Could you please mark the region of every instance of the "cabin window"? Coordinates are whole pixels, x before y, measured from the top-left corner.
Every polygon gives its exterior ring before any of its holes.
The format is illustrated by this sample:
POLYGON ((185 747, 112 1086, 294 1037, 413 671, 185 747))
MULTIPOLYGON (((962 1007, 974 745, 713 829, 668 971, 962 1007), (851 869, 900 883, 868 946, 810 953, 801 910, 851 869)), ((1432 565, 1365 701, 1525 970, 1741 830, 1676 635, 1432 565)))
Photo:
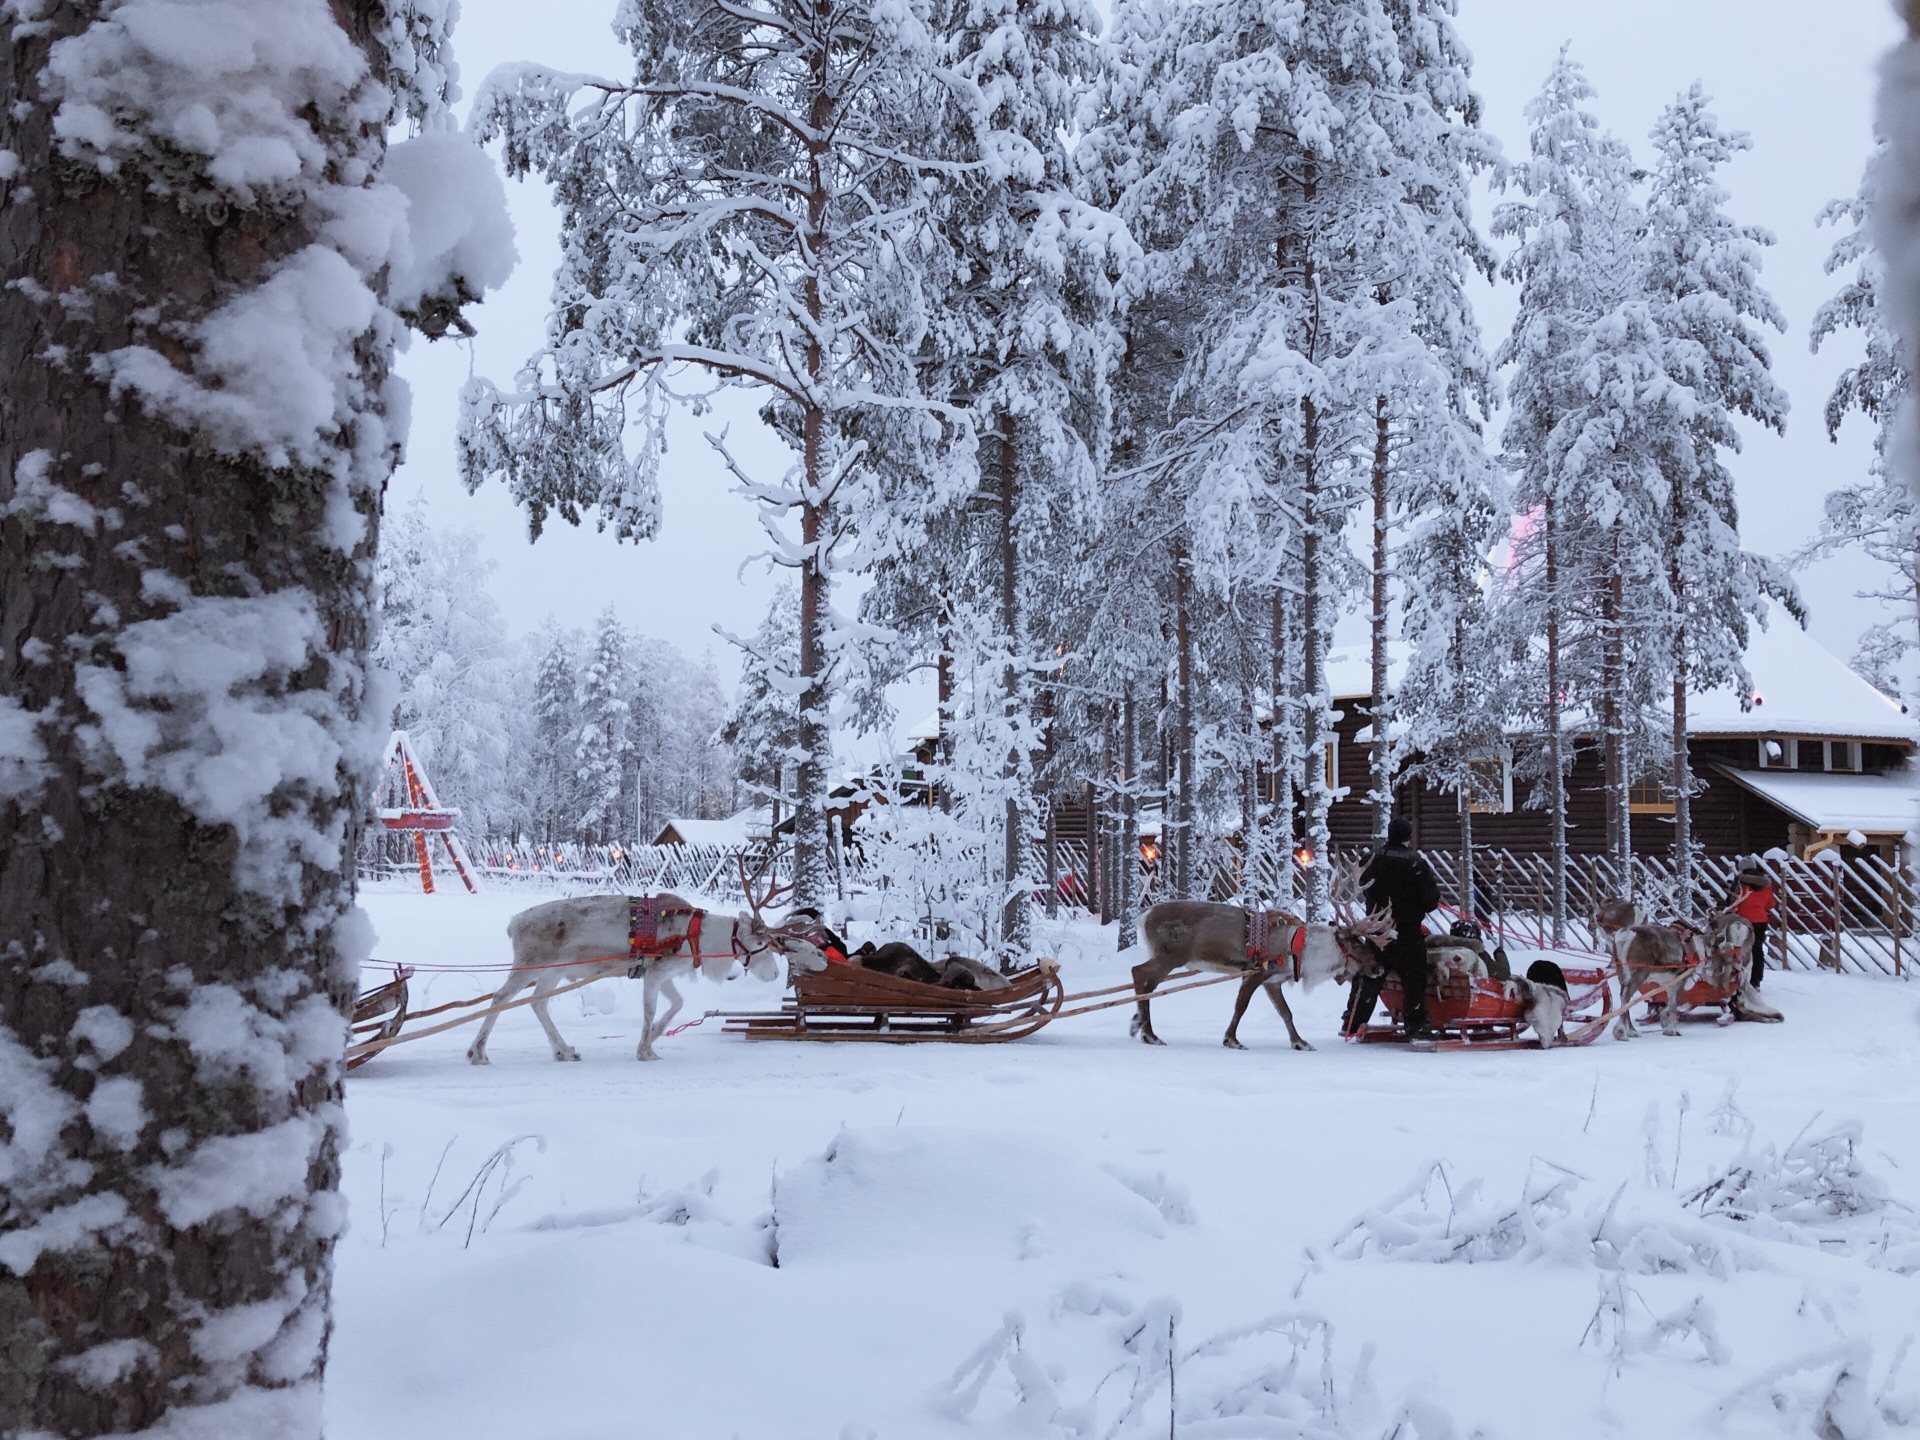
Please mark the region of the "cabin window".
POLYGON ((1511 753, 1503 753, 1475 758, 1467 762, 1470 776, 1469 807, 1474 814, 1507 814, 1513 811, 1511 753))
POLYGON ((1823 745, 1825 753, 1825 767, 1829 772, 1846 773, 1860 773, 1862 769, 1862 747, 1859 741, 1825 741, 1823 745))
POLYGON ((1799 764, 1799 742, 1794 738, 1769 736, 1760 738, 1758 745, 1758 769, 1797 769, 1799 764))
POLYGON ((1629 788, 1629 811, 1634 814, 1673 815, 1676 810, 1676 804, 1664 782, 1656 778, 1649 778, 1637 782, 1629 788))
POLYGON ((1329 791, 1339 790, 1339 741, 1337 734, 1323 743, 1323 785, 1329 791))

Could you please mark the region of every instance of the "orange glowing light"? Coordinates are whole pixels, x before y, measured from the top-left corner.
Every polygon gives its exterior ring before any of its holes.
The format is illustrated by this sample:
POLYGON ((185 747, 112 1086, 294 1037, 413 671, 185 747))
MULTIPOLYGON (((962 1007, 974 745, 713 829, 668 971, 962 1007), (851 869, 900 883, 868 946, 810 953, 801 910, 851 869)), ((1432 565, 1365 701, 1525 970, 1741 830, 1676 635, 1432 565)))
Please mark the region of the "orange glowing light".
POLYGON ((1315 854, 1310 848, 1303 846, 1294 851, 1294 859, 1303 866, 1310 866, 1315 863, 1315 854))

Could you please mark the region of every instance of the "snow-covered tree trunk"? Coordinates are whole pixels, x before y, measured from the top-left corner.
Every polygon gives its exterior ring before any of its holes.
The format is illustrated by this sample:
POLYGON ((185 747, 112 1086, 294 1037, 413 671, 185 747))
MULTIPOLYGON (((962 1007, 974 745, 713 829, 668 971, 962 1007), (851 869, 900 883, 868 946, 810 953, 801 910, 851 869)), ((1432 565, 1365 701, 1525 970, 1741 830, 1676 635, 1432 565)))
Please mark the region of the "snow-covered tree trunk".
POLYGON ((389 374, 401 307, 457 313, 456 287, 423 283, 400 305, 406 201, 387 141, 406 46, 429 63, 444 34, 374 0, 185 6, 14 3, 0 73, 0 152, 8 161, 0 206, 0 616, 0 1304, 0 1435, 319 1436, 333 1248, 347 1218, 338 1188, 345 1018, 372 932, 353 904, 353 856, 388 716, 367 683, 380 496, 403 439, 404 398, 389 374))
POLYGON ((1543 712, 1547 726, 1547 758, 1545 782, 1548 787, 1549 857, 1551 872, 1551 906, 1554 944, 1566 944, 1567 817, 1563 715, 1565 709, 1561 666, 1562 614, 1560 595, 1559 537, 1554 502, 1549 497, 1543 507, 1542 521, 1545 562, 1546 624, 1545 630, 1546 692, 1543 712))
POLYGON ((1118 950, 1125 951, 1137 943, 1137 908, 1140 844, 1136 795, 1137 775, 1137 723, 1132 681, 1127 681, 1121 703, 1123 791, 1122 799, 1119 872, 1115 910, 1118 923, 1118 950))
POLYGON ((1175 799, 1168 828, 1168 851, 1173 863, 1172 896, 1179 899, 1194 899, 1195 857, 1197 846, 1195 793, 1196 775, 1194 687, 1194 601, 1192 567, 1184 540, 1176 540, 1173 551, 1174 609, 1177 690, 1174 745, 1176 762, 1175 799))
POLYGON ((1274 791, 1271 822, 1276 840, 1277 888, 1271 900, 1278 909, 1291 910, 1295 900, 1293 855, 1297 761, 1294 746, 1294 730, 1288 702, 1288 678, 1285 660, 1290 636, 1284 584, 1276 586, 1271 597, 1270 680, 1272 703, 1270 766, 1274 791))
POLYGON ((1370 753, 1372 842, 1377 847, 1385 843, 1393 809, 1393 759, 1388 737, 1389 531, 1390 429, 1387 399, 1383 396, 1376 401, 1375 436, 1371 475, 1372 505, 1370 640, 1370 724, 1373 737, 1370 753))
MULTIPOLYGON (((1003 413, 999 423, 997 464, 1000 625, 1006 639, 1008 658, 1002 674, 1003 703, 1008 724, 1020 724, 1030 713, 1019 659, 1026 652, 1019 603, 1021 576, 1019 572, 1017 455, 1014 416, 1003 413)), ((1029 817, 1020 801, 1031 796, 1031 788, 1021 783, 1027 759, 1018 745, 1006 755, 1004 777, 1007 782, 1003 843, 1003 872, 1007 887, 1000 938, 1008 957, 1022 957, 1029 947, 1031 927, 1030 886, 1025 883, 1025 832, 1029 817)))
POLYGON ((1302 639, 1301 693, 1307 805, 1305 844, 1312 858, 1307 873, 1307 918, 1322 921, 1330 912, 1329 888, 1331 791, 1329 786, 1327 718, 1329 698, 1325 695, 1323 616, 1325 581, 1323 577, 1320 456, 1320 411, 1310 397, 1302 402, 1302 527, 1301 531, 1302 639))

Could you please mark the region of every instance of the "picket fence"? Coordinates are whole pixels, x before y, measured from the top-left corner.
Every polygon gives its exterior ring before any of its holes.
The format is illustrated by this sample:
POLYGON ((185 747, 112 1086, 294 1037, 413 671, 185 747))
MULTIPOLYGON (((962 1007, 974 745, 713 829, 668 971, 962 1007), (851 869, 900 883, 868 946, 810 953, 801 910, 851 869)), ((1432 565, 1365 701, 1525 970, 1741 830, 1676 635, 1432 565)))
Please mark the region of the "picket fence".
MULTIPOLYGON (((1824 969, 1906 977, 1913 968, 1920 925, 1920 896, 1912 872, 1873 855, 1844 858, 1832 851, 1810 860, 1767 860, 1781 903, 1769 937, 1768 963, 1777 968, 1824 969)), ((483 882, 547 893, 679 891, 727 904, 745 903, 740 876, 760 869, 782 883, 789 878, 786 858, 751 847, 708 845, 649 846, 539 845, 482 840, 468 845, 483 882)), ((1571 856, 1566 871, 1566 927, 1558 943, 1592 949, 1589 919, 1600 901, 1631 893, 1657 916, 1703 916, 1732 894, 1737 861, 1707 856, 1696 862, 1692 897, 1681 904, 1670 865, 1661 858, 1636 857, 1627 876, 1606 856, 1571 856)), ((1512 943, 1546 948, 1556 943, 1552 927, 1551 860, 1545 855, 1476 848, 1473 854, 1474 911, 1489 931, 1512 943)), ((1211 898, 1234 903, 1275 904, 1307 894, 1307 871, 1292 855, 1250 870, 1237 848, 1221 843, 1199 868, 1211 898)), ((1057 840, 1052 888, 1054 906, 1114 910, 1111 894, 1104 905, 1083 843, 1057 840)), ((418 881, 411 851, 372 843, 361 854, 361 878, 418 881)), ((883 878, 865 872, 856 854, 830 855, 829 887, 843 896, 870 890, 883 878)), ((1448 905, 1465 911, 1462 857, 1458 852, 1427 850, 1448 905)), ((1159 868, 1139 862, 1130 868, 1137 912, 1164 896, 1159 868)), ((1350 879, 1366 861, 1364 851, 1336 851, 1324 861, 1350 879)))

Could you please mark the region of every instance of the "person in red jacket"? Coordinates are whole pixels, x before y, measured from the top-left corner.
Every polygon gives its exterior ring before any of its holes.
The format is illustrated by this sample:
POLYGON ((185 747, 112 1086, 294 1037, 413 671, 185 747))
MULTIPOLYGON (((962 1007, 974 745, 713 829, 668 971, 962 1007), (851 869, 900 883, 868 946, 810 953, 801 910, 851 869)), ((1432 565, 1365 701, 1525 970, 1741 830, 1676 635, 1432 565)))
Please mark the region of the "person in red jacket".
POLYGON ((1772 878, 1763 868, 1756 864, 1743 867, 1736 877, 1736 889, 1729 908, 1749 922, 1753 930, 1751 983, 1757 988, 1762 982, 1765 968, 1766 942, 1770 925, 1777 913, 1778 901, 1772 878))

